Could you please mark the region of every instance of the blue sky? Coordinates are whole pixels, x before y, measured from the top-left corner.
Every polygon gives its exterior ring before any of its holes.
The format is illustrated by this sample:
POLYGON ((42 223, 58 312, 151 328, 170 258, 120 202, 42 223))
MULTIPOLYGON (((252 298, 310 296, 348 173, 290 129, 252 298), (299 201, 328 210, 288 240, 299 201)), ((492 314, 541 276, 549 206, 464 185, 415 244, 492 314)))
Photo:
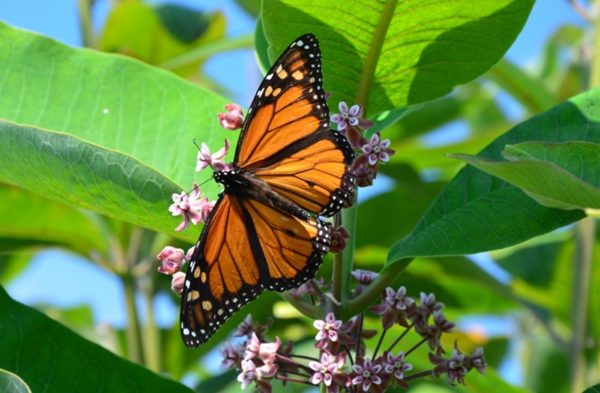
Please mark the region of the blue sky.
MULTIPOLYGON (((63 307, 90 304, 97 322, 107 322, 121 327, 125 324, 125 313, 123 307, 122 290, 115 278, 90 263, 85 263, 78 257, 58 251, 48 251, 38 255, 25 273, 8 285, 8 291, 16 299, 27 304, 46 303, 63 307)), ((77 9, 77 0, 0 0, 0 19, 9 24, 41 33, 73 46, 80 46, 77 9)), ((547 37, 555 31, 557 27, 566 23, 583 24, 582 20, 571 8, 566 0, 539 0, 535 6, 525 28, 507 54, 508 59, 522 65, 529 65, 539 54, 547 37)), ((229 53, 217 56, 206 64, 205 72, 230 90, 233 100, 245 105, 249 103, 260 80, 253 53, 249 50, 229 53)), ((228 19, 228 34, 234 36, 252 33, 254 28, 254 21, 236 6, 235 2, 231 0, 217 2, 209 1, 171 1, 172 2, 207 10, 221 9, 228 19)), ((170 325, 178 316, 177 306, 166 296, 161 296, 156 301, 158 322, 162 325, 170 325)), ((99 0, 96 9, 96 27, 100 28, 108 10, 109 0, 99 0)), ((516 110, 507 99, 503 103, 509 112, 516 110)), ((150 1, 157 4, 161 1, 150 1)))

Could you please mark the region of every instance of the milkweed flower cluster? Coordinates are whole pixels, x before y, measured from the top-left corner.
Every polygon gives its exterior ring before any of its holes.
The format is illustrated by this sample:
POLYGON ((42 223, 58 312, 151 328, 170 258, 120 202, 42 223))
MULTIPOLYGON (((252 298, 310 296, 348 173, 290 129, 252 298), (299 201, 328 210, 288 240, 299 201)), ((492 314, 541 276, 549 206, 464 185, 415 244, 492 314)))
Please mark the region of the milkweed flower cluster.
MULTIPOLYGON (((173 203, 170 205, 169 210, 173 216, 182 216, 183 220, 180 225, 176 227, 175 231, 183 231, 191 224, 196 225, 201 222, 205 222, 213 208, 216 201, 211 201, 207 198, 202 196, 198 185, 194 184, 191 193, 183 192, 171 195, 173 203)), ((230 165, 225 163, 225 159, 231 147, 230 142, 226 139, 223 147, 212 153, 210 148, 203 142, 199 148, 196 161, 196 171, 198 172, 209 167, 215 171, 221 171, 229 169, 230 165)), ((243 124, 244 120, 242 108, 236 104, 225 104, 226 112, 218 114, 219 124, 224 128, 230 130, 235 130, 240 128, 243 124)))
MULTIPOLYGON (((465 377, 473 368, 482 374, 486 371, 486 364, 482 348, 478 348, 470 355, 461 352, 456 344, 450 356, 446 356, 440 340, 441 336, 454 328, 454 323, 447 321, 443 313, 444 304, 437 302, 434 294, 421 293, 418 300, 408 296, 405 287, 395 288, 385 288, 379 303, 370 308, 370 312, 381 317, 381 329, 378 342, 371 354, 364 341, 373 338, 379 333, 364 326, 364 314, 358 315, 344 322, 329 311, 324 318, 313 321, 314 332, 313 353, 295 353, 293 343, 289 341, 285 346, 277 336, 274 341, 269 341, 266 336, 268 326, 253 323, 250 315, 235 331, 234 336, 245 338, 237 345, 227 344, 222 351, 224 368, 234 368, 238 370, 238 380, 244 388, 252 384, 260 392, 271 392, 273 381, 279 380, 285 383, 298 383, 320 386, 328 392, 382 392, 391 386, 406 387, 417 378, 445 376, 450 384, 465 383, 465 377), (417 349, 426 344, 430 350, 427 356, 432 368, 416 372, 408 356, 419 356, 417 349), (420 336, 418 343, 404 350, 395 349, 408 332, 420 336), (386 348, 382 348, 383 338, 392 328, 399 336, 386 348)), ((376 278, 376 273, 363 270, 351 272, 357 283, 357 288, 368 284, 376 278)))
POLYGON ((338 105, 339 113, 335 113, 330 116, 330 120, 335 123, 338 131, 346 136, 353 147, 357 149, 360 153, 351 167, 356 178, 356 184, 361 187, 365 187, 371 185, 378 172, 380 163, 388 162, 390 157, 396 152, 390 148, 391 143, 389 139, 382 139, 379 132, 372 134, 369 139, 364 137, 364 131, 373 126, 373 122, 363 117, 363 106, 356 104, 349 107, 343 100, 338 105))

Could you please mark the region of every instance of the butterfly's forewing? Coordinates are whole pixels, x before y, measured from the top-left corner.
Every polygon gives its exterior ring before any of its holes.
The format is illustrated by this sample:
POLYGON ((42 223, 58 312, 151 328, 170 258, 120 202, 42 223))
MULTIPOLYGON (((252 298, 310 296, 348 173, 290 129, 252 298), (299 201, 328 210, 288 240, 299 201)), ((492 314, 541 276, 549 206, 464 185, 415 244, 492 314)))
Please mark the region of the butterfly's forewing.
POLYGON ((240 167, 252 171, 280 194, 310 212, 326 215, 333 215, 352 199, 353 178, 349 173, 348 166, 354 158, 354 152, 345 137, 329 128, 329 114, 323 90, 321 66, 321 55, 317 39, 310 33, 295 40, 273 66, 261 84, 250 108, 236 152, 235 162, 240 167))

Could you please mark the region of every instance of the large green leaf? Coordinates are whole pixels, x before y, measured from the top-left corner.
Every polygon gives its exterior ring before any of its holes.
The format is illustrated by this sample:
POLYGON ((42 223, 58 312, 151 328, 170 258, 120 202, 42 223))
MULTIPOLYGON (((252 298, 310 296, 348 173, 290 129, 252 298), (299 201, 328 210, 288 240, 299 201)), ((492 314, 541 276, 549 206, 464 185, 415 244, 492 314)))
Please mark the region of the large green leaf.
MULTIPOLYGON (((2 154, 2 167, 11 166, 12 173, 0 175, 45 196, 73 203, 129 220, 134 214, 153 215, 150 219, 140 217, 132 222, 171 232, 174 222, 169 220, 165 208, 170 202, 170 193, 177 188, 190 190, 193 178, 196 149, 191 142, 196 137, 214 149, 222 146, 224 138, 236 135, 219 128, 216 116, 226 101, 216 95, 184 81, 171 74, 118 55, 109 55, 87 50, 69 48, 48 38, 0 24, 0 62, 4 65, 0 70, 0 118, 11 122, 36 126, 44 130, 22 127, 4 123, 2 151, 20 150, 24 154, 11 156, 12 162, 6 162, 6 155, 2 154), (76 165, 78 170, 89 164, 85 177, 80 173, 70 172, 70 165, 76 165), (49 166, 37 157, 40 152, 53 164, 49 166), (154 220, 163 211, 161 224, 154 220), (24 175, 39 171, 35 177, 24 175), (48 176, 52 179, 47 181, 41 176, 48 176), (106 161, 108 157, 117 161, 106 161)), ((216 196, 217 187, 211 181, 203 188, 212 197, 216 196)), ((205 173, 197 177, 205 179, 210 175, 205 173)))
POLYGON ((545 206, 563 209, 600 209, 600 174, 597 170, 600 158, 600 144, 581 142, 549 143, 531 142, 524 142, 514 145, 508 145, 502 153, 509 161, 496 161, 482 157, 466 155, 453 155, 477 168, 512 184, 518 187, 541 204, 545 206))
MULTIPOLYGON (((167 212, 171 194, 178 191, 178 186, 151 168, 128 156, 81 140, 67 134, 18 125, 0 121, 0 180, 37 192, 44 192, 47 197, 72 205, 79 206, 159 231, 172 231, 177 222, 167 212)), ((186 235, 192 239, 191 232, 186 235)))
POLYGON ((323 54, 325 87, 333 93, 332 102, 342 101, 355 102, 360 83, 372 78, 372 86, 364 96, 369 112, 373 114, 430 100, 450 92, 454 86, 472 80, 495 64, 510 46, 525 23, 533 4, 533 0, 506 0, 473 3, 467 0, 444 2, 433 0, 401 1, 393 0, 340 2, 335 0, 313 1, 289 0, 264 0, 262 11, 262 22, 265 34, 270 45, 270 56, 273 60, 293 39, 302 34, 312 32, 320 39, 323 54))
POLYGON ((11 299, 0 286, 0 335, 2 339, 2 351, 0 351, 0 367, 18 374, 31 388, 33 392, 44 391, 49 393, 56 392, 133 392, 191 392, 188 388, 155 374, 140 366, 120 358, 103 348, 78 336, 73 332, 40 313, 11 299))
MULTIPOLYGON (((458 255, 473 253, 505 247, 547 232, 575 221, 585 216, 581 211, 567 211, 549 208, 540 205, 517 188, 474 168, 467 167, 462 170, 448 185, 433 203, 415 229, 406 237, 393 246, 388 256, 388 263, 394 263, 401 259, 415 256, 458 255)), ((496 140, 478 155, 490 159, 499 159, 505 145, 534 140, 553 142, 576 140, 600 143, 600 89, 594 89, 520 124, 496 140)))

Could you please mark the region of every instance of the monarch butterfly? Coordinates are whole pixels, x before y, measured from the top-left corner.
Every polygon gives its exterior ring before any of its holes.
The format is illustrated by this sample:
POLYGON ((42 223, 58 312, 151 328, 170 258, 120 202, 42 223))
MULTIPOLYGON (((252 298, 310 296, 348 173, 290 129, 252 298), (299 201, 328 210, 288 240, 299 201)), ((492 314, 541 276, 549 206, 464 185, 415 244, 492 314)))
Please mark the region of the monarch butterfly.
POLYGON ((331 227, 316 216, 332 216, 353 199, 354 178, 348 169, 354 158, 354 151, 345 137, 329 128, 329 115, 322 84, 321 55, 316 37, 310 33, 295 39, 274 64, 262 82, 251 104, 238 141, 232 166, 226 170, 214 172, 213 178, 225 187, 207 220, 188 266, 182 295, 180 331, 186 346, 197 346, 205 342, 239 308, 255 298, 264 290, 283 291, 297 287, 314 276, 331 244, 331 227))

